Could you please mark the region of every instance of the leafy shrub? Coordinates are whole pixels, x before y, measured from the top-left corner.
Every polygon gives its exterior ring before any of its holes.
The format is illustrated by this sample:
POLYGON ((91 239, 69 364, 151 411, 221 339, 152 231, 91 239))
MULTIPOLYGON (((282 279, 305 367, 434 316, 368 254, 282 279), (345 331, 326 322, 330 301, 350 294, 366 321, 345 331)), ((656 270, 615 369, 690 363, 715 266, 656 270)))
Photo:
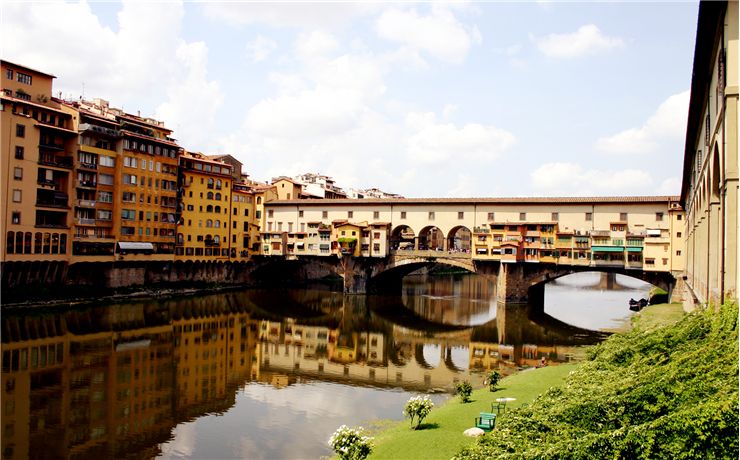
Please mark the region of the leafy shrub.
POLYGON ((455 387, 455 393, 460 396, 461 402, 466 403, 470 401, 470 397, 472 393, 472 386, 469 381, 464 381, 456 384, 455 387))
POLYGON ((333 433, 328 442, 330 446, 341 460, 363 460, 368 457, 372 450, 372 438, 362 435, 363 430, 362 427, 356 428, 350 428, 343 424, 333 433))
POLYGON ((649 329, 636 328, 628 333, 615 335, 592 349, 588 361, 571 373, 564 385, 549 390, 530 404, 511 411, 497 423, 497 437, 486 436, 457 454, 457 459, 588 459, 621 458, 639 459, 668 458, 675 459, 738 458, 738 320, 737 306, 729 303, 716 312, 710 310, 688 315, 674 325, 649 329))
POLYGON ((485 382, 489 387, 489 389, 491 392, 495 391, 498 384, 500 382, 501 376, 499 372, 495 370, 492 370, 487 376, 485 382))
POLYGON ((411 419, 411 424, 413 427, 414 419, 417 418, 417 423, 414 429, 418 429, 424 419, 431 411, 434 405, 428 396, 421 397, 420 395, 409 399, 405 405, 403 412, 403 414, 411 419))

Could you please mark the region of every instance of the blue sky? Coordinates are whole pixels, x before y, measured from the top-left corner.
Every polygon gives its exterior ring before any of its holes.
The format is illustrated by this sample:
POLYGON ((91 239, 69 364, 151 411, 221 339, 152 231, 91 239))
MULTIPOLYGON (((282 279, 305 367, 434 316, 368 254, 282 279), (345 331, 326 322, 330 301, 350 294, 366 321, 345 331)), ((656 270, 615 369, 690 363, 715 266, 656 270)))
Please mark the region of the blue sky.
POLYGON ((58 76, 54 88, 68 98, 88 97, 100 97, 125 110, 164 120, 185 149, 211 154, 229 153, 242 160, 252 179, 267 180, 274 176, 316 172, 332 175, 341 187, 376 187, 410 197, 431 197, 678 194, 698 6, 697 2, 668 3, 462 2, 421 3, 331 2, 121 2, 2 2, 2 57, 58 76))

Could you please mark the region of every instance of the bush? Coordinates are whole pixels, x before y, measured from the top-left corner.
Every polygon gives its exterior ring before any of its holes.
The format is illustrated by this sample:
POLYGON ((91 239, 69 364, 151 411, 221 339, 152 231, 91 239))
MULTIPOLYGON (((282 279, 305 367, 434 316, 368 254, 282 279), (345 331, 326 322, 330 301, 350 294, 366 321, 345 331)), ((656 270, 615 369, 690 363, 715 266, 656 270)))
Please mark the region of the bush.
POLYGON ((343 460, 363 460, 368 457, 372 450, 372 438, 362 435, 363 430, 362 427, 356 428, 350 428, 343 424, 333 433, 329 440, 329 444, 336 454, 343 460))
POLYGON ((489 386, 489 391, 494 392, 501 378, 501 376, 499 372, 495 370, 493 370, 487 375, 485 383, 489 386))
POLYGON ((415 397, 411 397, 407 402, 404 408, 403 413, 406 417, 410 417, 412 426, 416 417, 417 423, 414 429, 418 429, 424 419, 431 411, 434 405, 428 396, 421 397, 420 395, 415 397))
POLYGON ((462 403, 466 403, 470 401, 470 397, 472 393, 472 386, 469 381, 464 381, 456 384, 455 387, 455 393, 460 396, 462 403))
POLYGON ((717 312, 709 310, 686 316, 675 324, 658 328, 636 328, 628 333, 615 335, 592 349, 586 362, 570 375, 564 385, 549 390, 530 404, 512 410, 497 423, 497 437, 486 436, 456 455, 456 459, 587 459, 620 458, 640 459, 667 458, 673 459, 738 458, 738 310, 735 304, 726 304, 717 312))

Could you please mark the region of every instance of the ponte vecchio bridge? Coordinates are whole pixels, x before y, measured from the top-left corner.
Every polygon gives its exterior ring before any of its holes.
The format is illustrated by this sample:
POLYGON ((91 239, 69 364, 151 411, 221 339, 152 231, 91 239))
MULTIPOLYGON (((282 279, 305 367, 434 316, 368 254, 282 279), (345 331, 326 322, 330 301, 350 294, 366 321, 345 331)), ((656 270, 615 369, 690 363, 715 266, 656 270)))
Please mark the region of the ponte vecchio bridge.
POLYGON ((265 204, 261 237, 262 265, 277 261, 292 262, 300 275, 309 278, 323 265, 342 276, 346 293, 384 292, 400 290, 402 277, 424 266, 442 264, 457 267, 483 275, 496 282, 498 299, 507 303, 541 301, 547 281, 576 272, 595 271, 621 274, 644 280, 671 292, 677 276, 683 269, 683 211, 676 196, 646 196, 638 197, 500 198, 456 199, 331 200, 298 200, 274 201, 265 204))

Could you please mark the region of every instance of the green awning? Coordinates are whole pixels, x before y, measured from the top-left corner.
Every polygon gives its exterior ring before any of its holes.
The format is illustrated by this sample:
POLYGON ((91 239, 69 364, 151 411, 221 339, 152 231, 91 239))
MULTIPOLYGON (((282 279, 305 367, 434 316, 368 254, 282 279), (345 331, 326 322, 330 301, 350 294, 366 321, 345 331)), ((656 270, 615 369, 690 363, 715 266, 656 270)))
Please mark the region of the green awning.
POLYGON ((620 246, 592 246, 591 249, 594 252, 622 252, 624 251, 624 247, 620 246))
POLYGON ((642 252, 643 248, 641 247, 628 247, 627 250, 629 252, 642 252))

